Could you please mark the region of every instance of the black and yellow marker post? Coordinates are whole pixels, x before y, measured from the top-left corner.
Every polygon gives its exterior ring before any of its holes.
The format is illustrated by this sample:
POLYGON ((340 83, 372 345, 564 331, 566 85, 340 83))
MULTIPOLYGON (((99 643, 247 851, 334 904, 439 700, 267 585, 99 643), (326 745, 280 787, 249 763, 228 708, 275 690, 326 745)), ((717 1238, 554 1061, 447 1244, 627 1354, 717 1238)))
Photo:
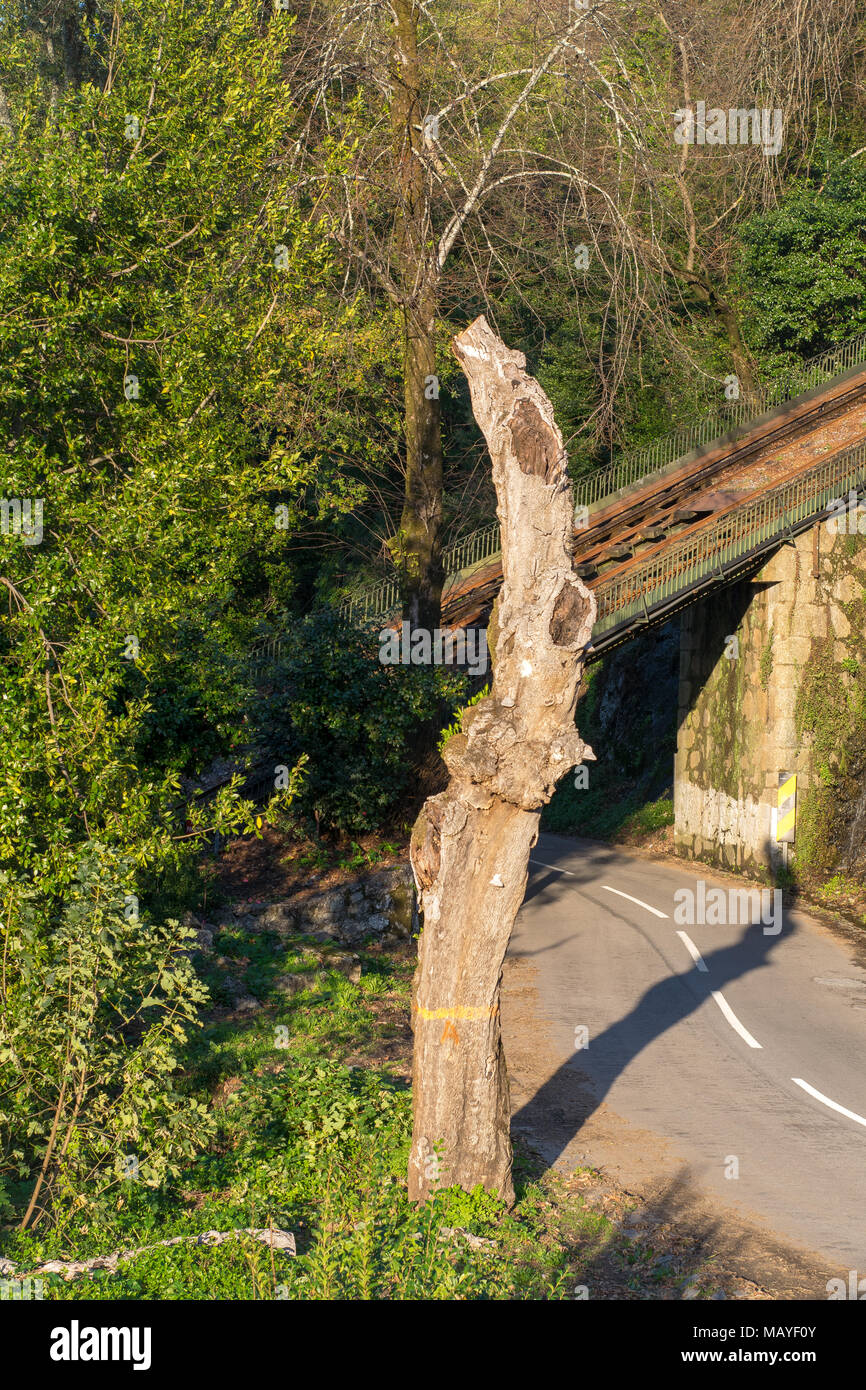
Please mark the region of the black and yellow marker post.
POLYGON ((796 794, 797 774, 790 772, 779 772, 778 779, 776 825, 776 843, 785 847, 782 852, 783 862, 787 867, 788 853, 788 845, 795 842, 796 814, 796 794))

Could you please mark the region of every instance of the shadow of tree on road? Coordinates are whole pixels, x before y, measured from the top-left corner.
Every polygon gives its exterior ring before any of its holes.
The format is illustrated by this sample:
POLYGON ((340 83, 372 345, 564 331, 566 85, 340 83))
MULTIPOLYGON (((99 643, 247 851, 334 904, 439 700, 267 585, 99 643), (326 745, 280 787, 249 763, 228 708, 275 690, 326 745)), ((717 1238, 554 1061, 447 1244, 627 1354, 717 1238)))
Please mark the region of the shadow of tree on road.
MULTIPOLYGON (((617 1078, 640 1052, 670 1029, 695 1013, 711 995, 732 981, 765 966, 785 930, 785 924, 779 935, 765 935, 760 925, 746 926, 739 941, 702 955, 708 969, 705 974, 694 969, 687 975, 671 975, 649 987, 628 1013, 589 1040, 589 1052, 575 1051, 534 1094, 532 1098, 513 1116, 512 1127, 544 1139, 544 1157, 552 1167, 588 1119, 603 1102, 617 1078)), ((515 950, 515 958, 535 955, 533 951, 515 950)), ((620 920, 632 925, 624 915, 620 920)), ((789 934, 797 929, 790 925, 789 934)))

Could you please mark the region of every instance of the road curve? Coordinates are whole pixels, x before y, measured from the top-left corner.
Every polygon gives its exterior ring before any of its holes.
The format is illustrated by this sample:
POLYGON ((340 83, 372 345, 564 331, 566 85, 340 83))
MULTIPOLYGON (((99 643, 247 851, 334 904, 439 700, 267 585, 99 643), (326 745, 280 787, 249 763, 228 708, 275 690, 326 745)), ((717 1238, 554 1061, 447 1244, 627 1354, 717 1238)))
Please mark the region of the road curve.
POLYGON ((866 1275, 866 967, 866 949, 859 950, 804 913, 785 913, 778 934, 765 933, 763 925, 704 925, 675 921, 677 889, 735 889, 741 884, 693 865, 648 861, 598 843, 543 834, 532 854, 526 898, 515 928, 508 956, 533 965, 538 1020, 552 1049, 554 1070, 526 1109, 536 1115, 570 1095, 560 1151, 601 1102, 630 1124, 670 1141, 671 1161, 685 1164, 690 1180, 753 1221, 756 1217, 776 1233, 866 1275))

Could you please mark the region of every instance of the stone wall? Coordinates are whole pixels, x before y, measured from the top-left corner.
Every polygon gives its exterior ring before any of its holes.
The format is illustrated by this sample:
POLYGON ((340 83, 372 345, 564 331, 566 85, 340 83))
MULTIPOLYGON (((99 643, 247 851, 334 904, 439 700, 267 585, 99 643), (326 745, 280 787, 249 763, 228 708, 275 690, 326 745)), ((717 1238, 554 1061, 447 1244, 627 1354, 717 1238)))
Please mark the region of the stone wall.
POLYGON ((253 1015, 261 1009, 268 993, 290 997, 303 991, 318 989, 333 971, 357 985, 361 979, 364 964, 355 950, 411 950, 419 927, 412 872, 408 865, 374 871, 337 887, 312 891, 297 891, 289 898, 267 901, 240 900, 214 911, 209 920, 188 912, 183 924, 196 930, 196 940, 187 953, 204 959, 203 973, 215 1004, 239 1015, 253 1015), (262 981, 244 973, 244 947, 232 957, 221 955, 220 933, 251 940, 264 931, 282 938, 276 949, 295 961, 292 969, 270 980, 262 994, 262 981))
POLYGON ((833 534, 825 524, 782 546, 755 575, 712 593, 682 612, 678 728, 674 786, 676 847, 683 855, 764 875, 776 871, 779 851, 772 838, 779 772, 798 772, 797 843, 790 862, 807 861, 810 869, 825 869, 852 852, 850 826, 860 804, 866 767, 864 611, 866 536, 833 534))
POLYGON ((409 865, 399 865, 394 868, 375 871, 342 886, 306 893, 296 892, 292 897, 278 901, 235 903, 230 912, 217 919, 217 926, 239 920, 242 925, 252 930, 268 930, 283 934, 301 934, 324 943, 332 941, 354 946, 367 939, 391 938, 408 940, 418 929, 413 877, 409 865))

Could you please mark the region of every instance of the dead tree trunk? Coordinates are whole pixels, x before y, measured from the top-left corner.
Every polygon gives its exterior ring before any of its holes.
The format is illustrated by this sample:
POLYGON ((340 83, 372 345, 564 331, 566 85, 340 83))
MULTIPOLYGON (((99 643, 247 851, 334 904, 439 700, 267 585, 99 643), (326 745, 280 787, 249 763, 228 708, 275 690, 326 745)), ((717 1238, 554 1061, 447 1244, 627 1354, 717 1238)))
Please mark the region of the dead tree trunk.
POLYGON ((580 676, 596 613, 594 597, 572 570, 573 501, 562 438, 545 392, 525 371, 525 356, 507 349, 481 316, 454 340, 454 351, 469 381, 473 408, 491 454, 502 536, 504 580, 498 603, 494 676, 490 695, 466 713, 462 733, 449 739, 443 754, 451 775, 447 790, 427 800, 412 833, 411 861, 424 917, 413 994, 414 1063, 414 1131, 409 1163, 409 1196, 421 1201, 441 1186, 482 1187, 512 1202, 509 1094, 499 1017, 500 982, 505 951, 525 892, 530 851, 537 838, 540 808, 549 801, 557 781, 575 765, 594 756, 580 738, 574 720, 580 676))

